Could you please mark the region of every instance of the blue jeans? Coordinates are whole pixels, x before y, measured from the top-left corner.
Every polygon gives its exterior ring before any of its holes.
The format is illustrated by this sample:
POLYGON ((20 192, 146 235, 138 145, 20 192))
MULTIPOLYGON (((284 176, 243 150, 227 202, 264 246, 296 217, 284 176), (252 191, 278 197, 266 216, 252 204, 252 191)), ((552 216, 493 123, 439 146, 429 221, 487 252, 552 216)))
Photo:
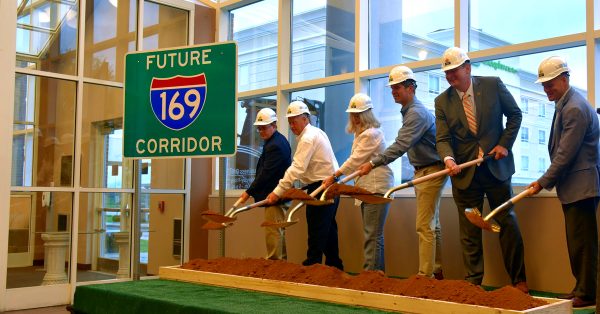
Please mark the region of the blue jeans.
POLYGON ((363 222, 364 238, 364 250, 365 262, 363 268, 366 270, 378 270, 385 271, 384 240, 384 225, 386 220, 390 205, 389 203, 383 204, 369 204, 362 201, 361 210, 363 222))

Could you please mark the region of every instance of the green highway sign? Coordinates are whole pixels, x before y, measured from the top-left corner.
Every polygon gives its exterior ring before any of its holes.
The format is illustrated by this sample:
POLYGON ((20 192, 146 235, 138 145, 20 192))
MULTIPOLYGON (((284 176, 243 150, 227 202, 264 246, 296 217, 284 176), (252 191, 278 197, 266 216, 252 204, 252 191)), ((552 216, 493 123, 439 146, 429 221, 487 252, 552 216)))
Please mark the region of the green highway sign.
POLYGON ((129 53, 125 58, 123 155, 128 158, 199 157, 232 156, 236 151, 237 65, 237 45, 233 42, 129 53))

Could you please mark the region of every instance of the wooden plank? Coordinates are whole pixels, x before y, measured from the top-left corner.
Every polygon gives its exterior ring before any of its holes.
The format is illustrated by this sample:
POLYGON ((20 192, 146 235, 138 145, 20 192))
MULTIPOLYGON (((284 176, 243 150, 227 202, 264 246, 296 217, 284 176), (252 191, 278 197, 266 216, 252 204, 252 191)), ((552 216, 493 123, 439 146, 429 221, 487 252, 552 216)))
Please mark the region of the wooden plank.
POLYGON ((197 283, 271 293, 356 306, 362 306, 391 311, 399 311, 405 313, 432 313, 449 314, 453 313, 476 314, 516 314, 520 313, 535 314, 548 314, 571 313, 572 307, 570 300, 563 300, 547 298, 538 298, 550 303, 546 305, 523 311, 519 311, 464 304, 435 300, 426 299, 347 289, 289 282, 232 275, 181 269, 178 265, 169 267, 159 267, 159 278, 165 279, 197 283))

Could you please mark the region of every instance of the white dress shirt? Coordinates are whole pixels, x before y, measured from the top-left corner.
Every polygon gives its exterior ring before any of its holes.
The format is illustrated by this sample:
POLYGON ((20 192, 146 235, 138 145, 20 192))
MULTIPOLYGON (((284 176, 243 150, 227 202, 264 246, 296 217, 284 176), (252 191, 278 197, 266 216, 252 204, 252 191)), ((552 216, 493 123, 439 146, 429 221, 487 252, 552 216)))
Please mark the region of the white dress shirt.
POLYGON ((279 182, 278 186, 274 189, 273 193, 280 196, 287 190, 293 187, 293 182, 298 179, 304 186, 316 182, 321 181, 332 175, 338 168, 338 164, 329 140, 327 134, 320 129, 308 124, 297 138, 297 146, 293 158, 291 166, 286 171, 284 176, 279 182))
MULTIPOLYGON (((352 173, 361 165, 367 162, 385 150, 385 146, 384 135, 381 129, 377 128, 370 128, 355 136, 352 146, 351 155, 339 169, 345 175, 352 173)), ((375 168, 368 174, 355 179, 355 185, 374 193, 384 194, 392 186, 394 178, 392 170, 385 164, 375 168)))

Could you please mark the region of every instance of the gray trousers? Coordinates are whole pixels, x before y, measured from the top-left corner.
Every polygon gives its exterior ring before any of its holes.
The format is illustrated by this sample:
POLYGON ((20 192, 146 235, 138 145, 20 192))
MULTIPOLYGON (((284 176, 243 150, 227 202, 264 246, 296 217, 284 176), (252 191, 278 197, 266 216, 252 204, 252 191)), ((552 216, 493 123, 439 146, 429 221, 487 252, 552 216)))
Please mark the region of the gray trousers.
MULTIPOLYGON (((468 221, 464 213, 465 208, 474 207, 482 210, 485 195, 488 200, 491 209, 495 208, 512 197, 511 180, 499 181, 492 175, 486 165, 477 166, 472 182, 469 187, 463 190, 453 186, 453 196, 458 209, 460 237, 463 253, 463 261, 466 271, 466 280, 479 286, 483 280, 484 270, 482 230, 468 221)), ((499 238, 505 267, 511 279, 512 285, 526 280, 524 260, 524 247, 519 227, 512 207, 495 215, 494 219, 501 227, 499 238)))

